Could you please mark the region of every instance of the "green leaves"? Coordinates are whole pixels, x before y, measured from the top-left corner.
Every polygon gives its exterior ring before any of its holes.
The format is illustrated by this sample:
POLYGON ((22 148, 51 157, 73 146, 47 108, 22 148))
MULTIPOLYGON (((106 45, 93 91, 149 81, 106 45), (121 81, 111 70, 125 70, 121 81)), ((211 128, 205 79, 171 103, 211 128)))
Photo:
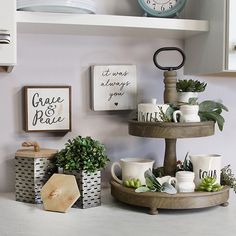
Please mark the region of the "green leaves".
POLYGON ((201 82, 197 80, 193 80, 192 79, 188 80, 178 80, 176 86, 177 91, 180 92, 203 92, 205 89, 207 85, 207 83, 201 82))
POLYGON ((231 165, 229 165, 225 166, 225 167, 221 169, 221 184, 224 185, 230 186, 232 189, 233 187, 233 189, 236 194, 236 179, 230 166, 231 165))
POLYGON ((192 163, 189 158, 189 154, 187 151, 187 155, 186 153, 183 163, 182 161, 177 161, 177 163, 176 172, 181 171, 189 171, 193 172, 193 167, 192 163))
POLYGON ((222 103, 209 100, 207 100, 199 104, 199 115, 201 119, 201 121, 206 121, 210 120, 216 122, 217 122, 219 128, 222 132, 225 121, 222 115, 221 114, 223 110, 228 112, 228 108, 222 104, 222 103))
POLYGON ((125 187, 132 188, 137 188, 141 187, 141 181, 138 179, 133 178, 125 180, 123 184, 125 187))
POLYGON ((98 141, 94 140, 90 137, 82 138, 81 136, 77 136, 77 137, 73 139, 68 141, 65 145, 65 148, 58 152, 56 156, 56 162, 57 166, 62 168, 66 170, 85 170, 89 172, 94 172, 97 170, 104 168, 105 166, 109 161, 109 160, 106 154, 105 146, 98 141))
POLYGON ((146 183, 146 187, 144 188, 138 188, 136 192, 147 192, 147 188, 150 190, 148 191, 159 192, 164 192, 170 194, 176 194, 177 192, 175 188, 170 184, 166 182, 161 185, 156 178, 150 169, 146 171, 144 175, 145 177, 146 183))
POLYGON ((141 193, 148 192, 151 190, 149 188, 145 186, 142 186, 136 189, 135 190, 136 193, 141 193))
POLYGON ((144 175, 146 182, 147 187, 151 189, 149 190, 154 190, 158 192, 160 192, 162 188, 161 189, 161 184, 159 183, 154 175, 150 169, 146 171, 145 171, 144 175))
POLYGON ((170 184, 166 182, 164 184, 163 182, 162 188, 162 192, 164 192, 170 194, 176 194, 177 192, 177 190, 170 184))
POLYGON ((203 178, 197 189, 198 190, 200 191, 215 192, 220 190, 224 187, 217 183, 216 184, 216 179, 212 177, 207 177, 203 178))
POLYGON ((187 104, 190 105, 198 105, 198 101, 197 103, 198 98, 194 97, 193 98, 189 98, 189 100, 187 104))
POLYGON ((222 103, 210 100, 206 100, 199 104, 199 110, 202 112, 214 111, 218 110, 219 112, 223 110, 228 111, 228 108, 222 104, 222 103))

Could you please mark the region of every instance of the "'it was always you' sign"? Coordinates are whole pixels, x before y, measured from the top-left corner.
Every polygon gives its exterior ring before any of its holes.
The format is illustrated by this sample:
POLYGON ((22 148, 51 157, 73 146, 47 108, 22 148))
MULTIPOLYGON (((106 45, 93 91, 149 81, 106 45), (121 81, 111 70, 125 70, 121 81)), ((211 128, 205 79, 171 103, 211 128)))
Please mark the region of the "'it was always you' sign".
POLYGON ((24 87, 25 109, 25 129, 27 132, 40 131, 53 131, 64 132, 71 131, 71 86, 55 86, 51 87, 37 86, 30 86, 28 87, 24 87))
POLYGON ((91 67, 91 105, 92 109, 96 111, 117 110, 131 110, 136 108, 137 100, 136 98, 137 94, 136 69, 136 65, 96 65, 91 67))

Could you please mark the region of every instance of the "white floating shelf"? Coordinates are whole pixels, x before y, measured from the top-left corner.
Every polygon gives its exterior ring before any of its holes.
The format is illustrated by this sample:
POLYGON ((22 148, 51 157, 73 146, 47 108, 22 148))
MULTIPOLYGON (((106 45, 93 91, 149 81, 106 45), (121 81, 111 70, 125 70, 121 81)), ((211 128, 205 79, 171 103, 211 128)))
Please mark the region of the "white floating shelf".
POLYGON ((72 34, 100 36, 104 35, 107 36, 142 36, 146 37, 149 36, 161 38, 165 38, 184 39, 194 35, 209 31, 209 25, 208 21, 197 20, 179 19, 156 18, 146 17, 121 16, 107 15, 77 14, 52 13, 34 12, 30 12, 16 11, 18 33, 29 33, 72 34))

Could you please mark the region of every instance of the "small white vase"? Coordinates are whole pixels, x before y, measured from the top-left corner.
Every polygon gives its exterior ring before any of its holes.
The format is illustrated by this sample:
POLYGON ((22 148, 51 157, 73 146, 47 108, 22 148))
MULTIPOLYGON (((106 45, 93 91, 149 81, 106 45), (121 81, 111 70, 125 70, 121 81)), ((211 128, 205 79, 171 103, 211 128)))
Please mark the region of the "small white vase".
POLYGON ((181 105, 180 108, 180 110, 174 112, 173 114, 173 118, 174 122, 178 123, 177 115, 181 116, 179 121, 182 123, 187 122, 200 122, 200 118, 198 114, 199 109, 199 105, 181 105))

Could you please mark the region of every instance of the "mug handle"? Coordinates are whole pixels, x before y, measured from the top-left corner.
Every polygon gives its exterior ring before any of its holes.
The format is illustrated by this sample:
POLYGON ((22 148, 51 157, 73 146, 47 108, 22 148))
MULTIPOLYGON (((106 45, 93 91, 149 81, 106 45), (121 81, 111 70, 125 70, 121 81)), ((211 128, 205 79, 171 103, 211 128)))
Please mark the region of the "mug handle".
POLYGON ((173 119, 175 123, 178 123, 177 117, 178 113, 181 117, 182 113, 180 110, 176 110, 178 111, 174 111, 173 115, 173 119))
POLYGON ((111 174, 113 179, 120 184, 122 184, 122 180, 119 179, 115 173, 115 167, 118 166, 121 170, 121 166, 119 162, 114 162, 111 167, 111 174))
POLYGON ((173 184, 176 185, 177 181, 178 180, 174 177, 171 177, 168 182, 169 184, 173 184))

